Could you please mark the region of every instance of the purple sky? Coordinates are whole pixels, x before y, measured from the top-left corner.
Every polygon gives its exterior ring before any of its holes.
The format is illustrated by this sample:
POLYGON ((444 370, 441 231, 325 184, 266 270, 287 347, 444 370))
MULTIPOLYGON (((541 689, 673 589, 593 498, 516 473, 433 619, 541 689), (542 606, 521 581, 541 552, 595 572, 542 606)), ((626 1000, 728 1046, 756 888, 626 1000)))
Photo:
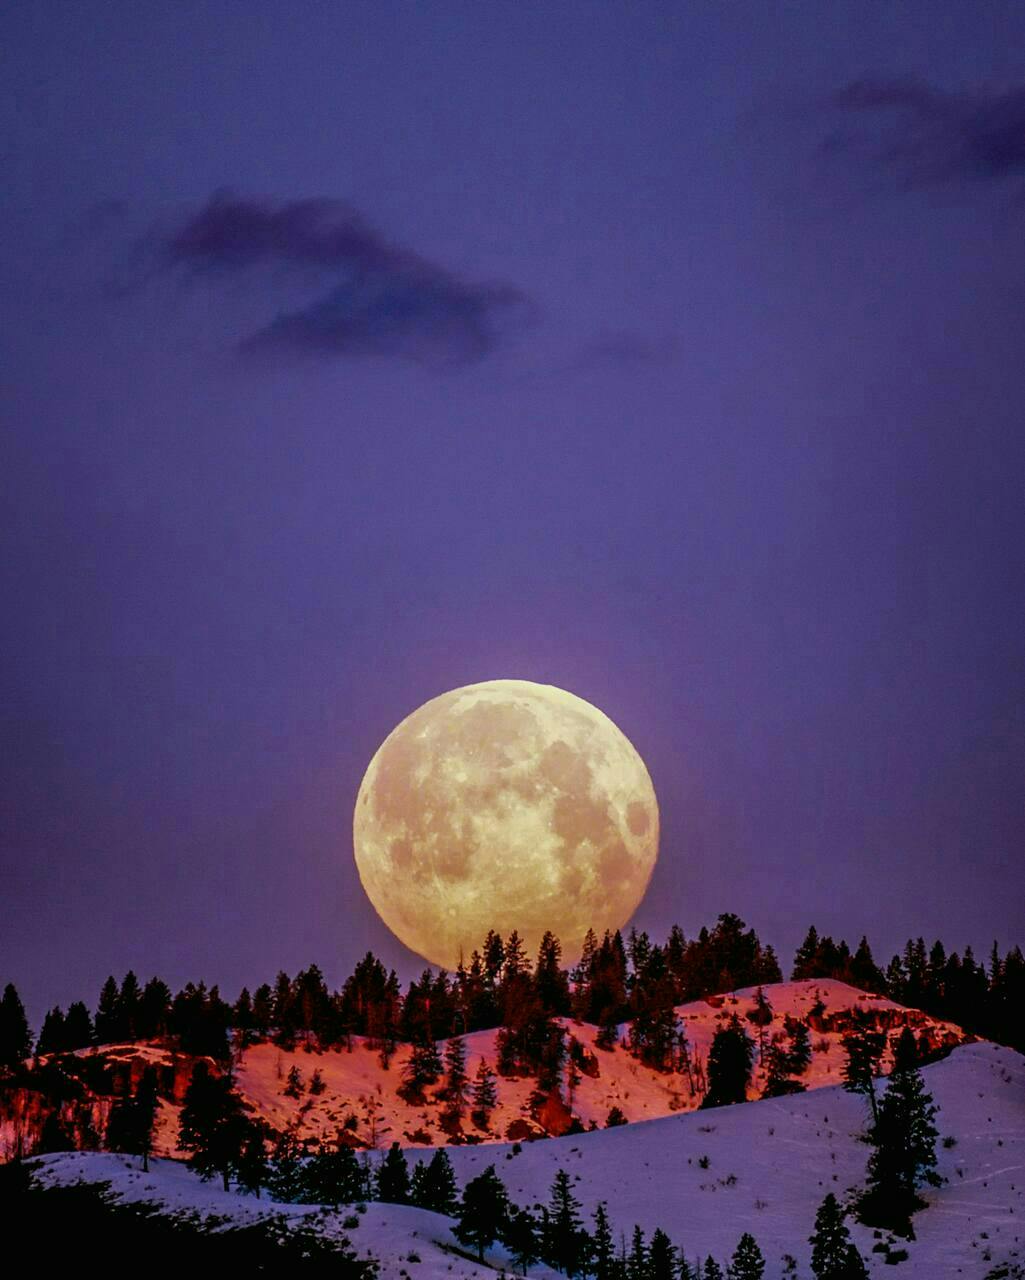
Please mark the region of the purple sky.
POLYGON ((866 931, 882 961, 910 934, 978 947, 1025 941, 1025 236, 1025 14, 1020 5, 505 3, 61 5, 41 0, 0 18, 0 298, 2 754, 0 979, 17 982, 32 1010, 94 993, 109 971, 250 985, 316 960, 335 982, 369 946, 408 976, 420 963, 388 934, 364 899, 351 857, 351 810, 365 763, 399 718, 444 689, 501 675, 556 683, 597 704, 625 730, 649 764, 663 813, 662 859, 635 922, 661 935, 675 919, 689 932, 734 909, 788 956, 809 924, 854 940, 866 931))

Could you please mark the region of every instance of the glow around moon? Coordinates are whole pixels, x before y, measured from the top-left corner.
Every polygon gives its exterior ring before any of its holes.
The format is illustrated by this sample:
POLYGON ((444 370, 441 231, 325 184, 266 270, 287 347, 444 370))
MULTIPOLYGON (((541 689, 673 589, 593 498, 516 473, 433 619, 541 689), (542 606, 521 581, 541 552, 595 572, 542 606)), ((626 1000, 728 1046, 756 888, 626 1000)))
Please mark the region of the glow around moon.
POLYGON ((532 956, 547 928, 559 936, 567 959, 574 960, 589 926, 598 934, 625 925, 645 893, 658 854, 659 816, 654 789, 644 763, 625 735, 598 708, 559 688, 517 680, 494 680, 453 690, 424 704, 395 728, 371 760, 359 790, 354 817, 354 854, 363 886, 383 921, 406 945, 434 963, 452 969, 494 929, 505 936, 516 928, 532 956))

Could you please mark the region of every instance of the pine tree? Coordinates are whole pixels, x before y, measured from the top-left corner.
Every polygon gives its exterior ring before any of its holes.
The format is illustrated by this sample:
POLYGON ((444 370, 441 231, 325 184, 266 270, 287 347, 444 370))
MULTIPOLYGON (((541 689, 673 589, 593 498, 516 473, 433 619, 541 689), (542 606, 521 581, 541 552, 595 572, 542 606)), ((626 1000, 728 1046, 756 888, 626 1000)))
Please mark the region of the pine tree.
POLYGON ((771 1023, 774 1015, 773 1008, 764 991, 763 987, 759 985, 756 991, 752 1009, 747 1016, 749 1021, 756 1026, 762 1027, 771 1023))
POLYGON ((870 1224, 902 1229, 909 1223, 911 1214, 923 1205, 916 1192, 923 1181, 938 1186, 940 1179, 935 1172, 937 1131, 933 1124, 936 1108, 919 1072, 913 1036, 906 1027, 898 1042, 893 1066, 884 1095, 878 1105, 878 1118, 868 1135, 873 1148, 868 1162, 867 1177, 868 1187, 859 1207, 862 1220, 870 1224))
POLYGON ((762 1280, 765 1266, 764 1258, 753 1236, 749 1233, 743 1233, 732 1257, 729 1270, 730 1280, 762 1280))
POLYGON ((724 1280, 722 1268, 715 1259, 710 1256, 705 1259, 704 1267, 702 1271, 702 1280, 724 1280))
POLYGON ((787 1018, 784 1023, 790 1042, 788 1050, 788 1065, 790 1074, 797 1076, 803 1075, 810 1065, 812 1054, 808 1024, 802 1019, 787 1018))
POLYGON ((500 1228, 499 1238, 512 1257, 514 1265, 520 1267, 522 1276, 526 1276, 528 1268, 541 1258, 541 1247, 537 1220, 528 1210, 512 1208, 500 1228))
POLYGON ((137 1034, 142 1038, 149 1039, 165 1037, 168 1032, 171 1003, 171 993, 165 982, 154 976, 148 981, 143 989, 138 1005, 137 1014, 137 1034))
POLYGON ((300 1147, 293 1132, 287 1131, 278 1138, 271 1156, 266 1176, 266 1184, 271 1198, 278 1203, 300 1203, 305 1200, 307 1192, 307 1178, 300 1147))
POLYGON ((793 968, 791 974, 791 981, 795 981, 820 976, 816 971, 816 964, 819 953, 819 937, 815 927, 811 925, 804 940, 795 955, 793 968))
POLYGON ((306 1163, 304 1181, 311 1202, 330 1205, 351 1204, 363 1196, 363 1174, 352 1148, 340 1140, 330 1146, 322 1143, 306 1163))
POLYGON ((228 1077, 212 1075, 206 1062, 201 1060, 195 1065, 180 1115, 179 1149, 188 1153, 190 1166, 206 1180, 216 1173, 221 1175, 224 1189, 229 1190, 229 1175, 237 1168, 250 1126, 240 1097, 228 1077))
POLYGON ((481 1059, 476 1073, 472 1096, 472 1118, 479 1127, 486 1128, 498 1102, 496 1078, 488 1063, 481 1059))
POLYGON ((594 1223, 592 1256, 591 1265, 595 1280, 616 1280, 617 1269, 614 1242, 605 1202, 599 1202, 593 1216, 594 1223))
POLYGON ((463 1244, 477 1249, 479 1261, 483 1262, 485 1250, 491 1247, 504 1228, 509 1215, 509 1202, 505 1187, 491 1165, 480 1175, 467 1183, 461 1199, 459 1220, 454 1230, 455 1237, 463 1244))
POLYGON ((273 995, 269 984, 262 984, 253 994, 251 1021, 253 1040, 261 1040, 268 1037, 273 1021, 273 995))
POLYGON ((765 1057, 766 1067, 766 1078, 761 1097, 768 1098, 783 1096, 803 1091, 805 1086, 792 1078, 792 1072, 790 1054, 783 1044, 775 1040, 769 1046, 765 1057))
POLYGON ((570 1010, 570 999, 567 975, 560 965, 561 953, 561 944, 551 931, 546 931, 541 940, 534 977, 534 988, 543 1010, 549 1014, 558 1016, 567 1015, 570 1010))
POLYGON ((286 1079, 286 1084, 283 1092, 284 1096, 297 1099, 301 1096, 304 1090, 304 1085, 301 1073, 297 1065, 293 1064, 289 1070, 286 1079))
POLYGON ((65 1050, 71 1052, 83 1048, 89 1047, 94 1041, 94 1035, 91 1017, 85 1004, 81 1001, 77 1001, 69 1005, 64 1024, 64 1032, 65 1050))
POLYGON ((422 1206, 432 1211, 450 1216, 454 1215, 458 1206, 458 1197, 455 1176, 449 1156, 444 1149, 440 1148, 435 1152, 425 1170, 424 1183, 424 1201, 422 1206))
POLYGON ((493 930, 489 930, 484 942, 482 959, 484 979, 489 987, 494 988, 497 984, 505 959, 505 949, 502 938, 493 930))
POLYGON ((609 1051, 614 1049, 619 1040, 619 1023, 616 1010, 611 1008, 601 1019, 598 1033, 595 1039, 595 1044, 598 1048, 609 1051))
POLYGON ((117 1007, 118 1039, 134 1040, 138 1035, 138 1022, 141 994, 137 976, 130 969, 124 978, 118 994, 117 1007))
POLYGON ((410 1177, 410 1203, 419 1208, 427 1208, 426 1166, 423 1160, 417 1159, 410 1177))
POLYGON ((676 1252, 667 1234, 660 1228, 656 1228, 652 1236, 648 1252, 648 1274, 649 1280, 676 1280, 677 1275, 675 1258, 676 1252))
POLYGON ((149 1158, 153 1150, 155 1122, 159 1104, 156 1068, 148 1065, 144 1071, 135 1095, 118 1100, 111 1112, 107 1130, 107 1145, 112 1150, 142 1156, 143 1171, 149 1171, 149 1158))
POLYGON ((573 1197, 569 1175, 561 1169, 556 1173, 551 1190, 543 1242, 545 1260, 570 1276, 578 1274, 586 1261, 590 1242, 588 1234, 582 1227, 579 1202, 573 1197))
POLYGON ((435 1041, 428 1038, 412 1046, 409 1057, 402 1071, 402 1083, 398 1094, 408 1101, 417 1102, 423 1101, 425 1086, 437 1082, 441 1074, 442 1064, 435 1041))
POLYGON ((65 1015, 59 1007, 54 1007, 45 1015, 43 1024, 36 1047, 36 1056, 42 1056, 63 1052, 66 1047, 67 1036, 65 1015))
POLYGON ((447 1042, 444 1058, 445 1076, 444 1095, 456 1113, 461 1116, 466 1107, 467 1079, 465 1042, 461 1037, 453 1037, 447 1042))
POLYGON ((265 1139, 257 1126, 252 1125, 241 1149, 236 1173, 237 1183, 240 1190, 259 1198, 263 1187, 267 1184, 269 1170, 265 1139))
POLYGON ((843 1086, 846 1091, 864 1096, 867 1100, 871 1109, 873 1124, 878 1122, 878 1107, 874 1083, 886 1042, 886 1033, 874 1031, 867 1020, 862 1019, 843 1037, 842 1044, 845 1056, 843 1071, 843 1086))
POLYGON ((717 1031, 713 1039, 708 1060, 708 1090, 701 1104, 702 1109, 742 1102, 746 1100, 746 1091, 750 1081, 753 1055, 753 1044, 734 1014, 726 1026, 717 1031))
POLYGON ((626 1259, 626 1272, 627 1280, 647 1280, 648 1272, 648 1254, 642 1230, 636 1223, 633 1229, 630 1252, 626 1259))
POLYGON ((309 1093, 313 1096, 320 1096, 325 1092, 327 1087, 325 1083, 321 1072, 319 1068, 314 1070, 309 1085, 309 1093))
POLYGON ((101 989, 95 1017, 95 1032, 97 1044, 115 1043, 120 1037, 119 1006, 119 989, 114 976, 110 975, 101 989))
POLYGON ((834 1195, 829 1192, 816 1213, 814 1232, 808 1241, 812 1246, 811 1268, 816 1280, 863 1280, 867 1275, 865 1265, 850 1237, 841 1208, 834 1195))
POLYGON ((879 994, 885 987, 885 979, 875 963, 867 938, 863 935, 851 961, 850 972, 852 984, 863 990, 879 994))
POLYGON ((408 1168, 398 1142, 393 1142, 378 1169, 376 1181, 376 1198, 384 1202, 400 1204, 408 1204, 410 1197, 410 1189, 408 1168))
POLYGON ((21 999, 14 985, 8 983, 0 1000, 0 1070, 15 1070, 30 1056, 32 1048, 32 1037, 21 999))

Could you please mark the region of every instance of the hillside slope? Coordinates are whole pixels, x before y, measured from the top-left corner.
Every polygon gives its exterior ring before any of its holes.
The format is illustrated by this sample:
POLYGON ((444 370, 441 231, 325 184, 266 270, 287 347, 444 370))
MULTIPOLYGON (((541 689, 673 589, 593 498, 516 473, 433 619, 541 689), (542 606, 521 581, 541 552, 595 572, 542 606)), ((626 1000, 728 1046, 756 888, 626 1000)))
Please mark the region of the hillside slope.
MULTIPOLYGON (((402 1046, 385 1072, 375 1051, 357 1038, 351 1052, 288 1053, 267 1042, 246 1051, 237 1069, 238 1087, 260 1116, 278 1130, 294 1124, 301 1135, 331 1136, 349 1119, 353 1141, 370 1148, 398 1140, 404 1147, 451 1143, 453 1137, 441 1126, 442 1105, 433 1101, 421 1106, 407 1104, 396 1093, 409 1050, 402 1046), (287 1075, 296 1066, 307 1086, 315 1069, 326 1085, 323 1094, 291 1098, 285 1094, 287 1075)), ((780 1031, 785 1015, 805 1020, 818 1005, 825 1011, 812 1019, 812 1062, 802 1081, 809 1090, 841 1082, 844 1058, 840 1041, 852 1010, 867 1011, 894 1039, 904 1025, 912 1026, 936 1047, 957 1045, 967 1039, 961 1029, 830 979, 767 985, 764 990, 775 1014, 766 1034, 780 1031)), ((622 1046, 610 1051, 596 1047, 597 1027, 563 1020, 569 1036, 576 1038, 594 1061, 597 1075, 583 1073, 572 1098, 572 1111, 584 1128, 605 1126, 611 1107, 618 1107, 628 1121, 646 1120, 696 1109, 703 1093, 679 1073, 661 1073, 642 1064, 622 1046)), ((485 1131, 465 1121, 465 1133, 472 1141, 496 1141, 540 1135, 545 1129, 530 1107, 535 1080, 498 1078, 499 1104, 485 1131)), ((677 1008, 696 1065, 704 1065, 715 1031, 735 1012, 744 1020, 754 1007, 755 988, 682 1005, 677 1008)), ((482 1058, 494 1067, 497 1031, 476 1032, 464 1037, 471 1081, 482 1058)), ((748 1095, 757 1099, 764 1085, 764 1072, 757 1068, 748 1095)), ((625 1042, 628 1028, 623 1026, 620 1037, 625 1042)), ((758 1029, 745 1021, 753 1037, 758 1029)))
MULTIPOLYGON (((556 1170, 567 1169, 586 1212, 605 1199, 617 1230, 662 1226, 690 1258, 708 1254, 727 1259, 743 1231, 754 1233, 767 1260, 766 1280, 780 1280, 786 1253, 796 1257, 800 1275, 808 1276, 808 1245, 815 1209, 829 1189, 839 1195, 862 1180, 867 1151, 859 1136, 865 1122, 864 1103, 834 1086, 812 1093, 690 1114, 525 1145, 464 1146, 450 1152, 461 1184, 494 1163, 514 1200, 524 1205, 545 1201, 556 1170)), ((886 1264, 871 1230, 855 1227, 854 1234, 874 1277, 893 1275, 922 1280, 961 1276, 980 1279, 1025 1257, 1025 1057, 982 1041, 955 1049, 948 1058, 924 1069, 925 1080, 939 1107, 939 1131, 954 1143, 938 1149, 945 1185, 926 1194, 930 1206, 915 1217, 916 1239, 906 1245, 910 1255, 897 1272, 886 1264)), ((448 1219, 409 1208, 372 1204, 347 1233, 362 1254, 369 1250, 382 1260, 382 1276, 469 1277, 495 1273, 452 1254, 448 1219)), ((161 1161, 145 1176, 130 1158, 75 1152, 41 1159, 43 1177, 56 1181, 107 1180, 122 1194, 238 1217, 267 1212, 272 1206, 201 1183, 179 1164, 161 1161)), ((340 1230, 345 1212, 327 1215, 328 1230, 340 1230)), ((507 1262, 499 1249, 489 1255, 496 1268, 507 1262)), ((307 1208, 284 1206, 290 1217, 308 1214, 307 1208)))
MULTIPOLYGON (((409 1147, 528 1139, 605 1126, 614 1106, 629 1123, 695 1110, 703 1096, 702 1074, 715 1031, 736 1013, 756 1041, 760 1030, 747 1019, 754 1007, 755 989, 750 988, 678 1006, 677 1012, 687 1037, 693 1073, 660 1072, 644 1064, 627 1049, 629 1026, 620 1027, 620 1044, 614 1049, 597 1048, 597 1027, 563 1019, 568 1037, 577 1041, 587 1062, 570 1100, 567 1073, 563 1076, 563 1095, 572 1106, 555 1105, 541 1112, 531 1104, 536 1082, 532 1077, 497 1078, 498 1105, 483 1129, 466 1116, 456 1130, 442 1121, 446 1106, 429 1086, 423 1104, 408 1104, 398 1094, 410 1048, 401 1044, 385 1069, 375 1046, 355 1036, 350 1049, 281 1048, 268 1041, 244 1050, 234 1067, 237 1085, 251 1110, 275 1131, 292 1130, 299 1139, 335 1138, 341 1130, 353 1147, 371 1149, 397 1141, 409 1147), (291 1096, 286 1086, 293 1067, 303 1083, 298 1096, 291 1096), (315 1071, 321 1076, 322 1092, 310 1091, 315 1071)), ((840 1083, 843 1066, 842 1034, 856 1011, 868 1016, 894 1040, 906 1024, 933 1049, 949 1048, 970 1039, 959 1028, 836 981, 818 979, 765 986, 774 1019, 762 1032, 766 1040, 779 1033, 787 1016, 809 1022, 813 1054, 801 1082, 809 1090, 840 1083)), ((102 1135, 113 1099, 135 1090, 147 1065, 157 1067, 161 1100, 156 1139, 157 1155, 177 1156, 178 1114, 195 1060, 166 1043, 145 1043, 102 1046, 42 1060, 42 1068, 72 1075, 80 1101, 65 1116, 70 1130, 81 1137, 86 1126, 102 1135)), ((0 1100, 0 1159, 33 1147, 45 1109, 44 1099, 28 1090, 6 1090, 0 1100)), ((495 1066, 497 1030, 464 1036, 470 1080, 482 1059, 495 1066)), ((757 1057, 748 1097, 759 1098, 764 1086, 764 1071, 757 1057)))

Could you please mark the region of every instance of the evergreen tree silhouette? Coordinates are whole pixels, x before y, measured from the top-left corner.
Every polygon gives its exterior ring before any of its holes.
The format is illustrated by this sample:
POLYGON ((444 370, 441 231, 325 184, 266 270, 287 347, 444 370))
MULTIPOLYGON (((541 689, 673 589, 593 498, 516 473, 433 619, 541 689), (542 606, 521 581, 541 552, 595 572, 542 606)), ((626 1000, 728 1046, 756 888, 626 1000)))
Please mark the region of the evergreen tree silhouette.
POLYGON ((424 1090, 427 1085, 436 1083, 442 1072, 442 1063, 435 1041, 431 1039, 425 1039, 413 1045, 406 1063, 402 1070, 402 1084, 399 1091, 400 1095, 409 1102, 422 1101, 424 1097, 424 1090))
POLYGON ((119 988, 114 976, 110 975, 103 985, 98 1001, 95 1018, 95 1036, 98 1044, 115 1043, 120 1037, 119 1006, 119 988))
POLYGON ((16 988, 9 982, 0 998, 0 1069, 15 1070, 30 1056, 32 1048, 32 1038, 24 1007, 16 988))
POLYGON ((179 1149, 188 1153, 188 1164, 206 1180, 220 1173, 224 1189, 228 1191, 230 1174, 237 1168, 250 1126, 240 1097, 228 1077, 212 1075, 206 1061, 196 1063, 184 1100, 180 1116, 179 1149))
POLYGON ((69 1005, 64 1024, 64 1030, 65 1050, 71 1052, 83 1048, 89 1047, 94 1041, 94 1034, 91 1016, 85 1003, 81 1001, 76 1001, 69 1005))
POLYGON ((427 1202, 428 1194, 426 1186, 426 1165, 423 1160, 417 1159, 410 1177, 410 1203, 419 1208, 428 1208, 427 1202))
POLYGON ((259 1198, 263 1187, 267 1185, 269 1176, 269 1165, 265 1139, 259 1127, 252 1125, 240 1151, 236 1173, 237 1183, 240 1189, 259 1198))
POLYGON ((376 1186, 377 1199, 388 1203, 405 1204, 410 1201, 410 1185, 408 1168, 398 1142, 393 1142, 377 1171, 376 1186))
POLYGON ((520 1267, 522 1276, 526 1276, 528 1268, 540 1259, 541 1253, 538 1225, 534 1216, 526 1209, 511 1208, 508 1215, 500 1229, 499 1238, 511 1255, 514 1265, 520 1267))
POLYGON ((753 1236, 749 1233, 743 1233, 732 1257, 729 1270, 730 1280, 762 1280, 765 1266, 764 1258, 753 1236))
POLYGON ((789 1074, 796 1076, 804 1075, 810 1065, 812 1054, 808 1024, 804 1020, 787 1017, 784 1023, 789 1040, 787 1055, 789 1074))
POLYGON ((550 1015, 563 1016, 570 1012, 570 995, 567 975, 560 965, 561 953, 561 944, 552 932, 546 931, 541 940, 534 977, 534 989, 543 1010, 550 1015))
POLYGON ((498 1103, 497 1084, 495 1075, 487 1062, 483 1058, 478 1065, 472 1093, 472 1118, 481 1127, 486 1127, 498 1103))
POLYGON ((459 1220, 454 1230, 455 1237, 462 1243, 477 1250, 478 1261, 483 1262, 485 1250, 491 1247, 504 1229, 509 1216, 510 1206, 505 1187, 491 1164, 482 1174, 468 1182, 464 1188, 459 1209, 459 1220))
POLYGON ((747 1087, 750 1081, 753 1055, 753 1043, 734 1014, 726 1026, 717 1031, 713 1039, 708 1058, 708 1090, 701 1104, 702 1109, 732 1104, 745 1101, 747 1087))
POLYGON ((281 1203, 299 1203, 304 1201, 308 1190, 306 1169, 302 1156, 302 1150, 293 1132, 287 1131, 279 1136, 268 1164, 266 1183, 271 1199, 281 1203))
POLYGON ((335 1206, 357 1202, 363 1196, 363 1173, 351 1147, 339 1140, 332 1144, 321 1143, 306 1163, 304 1174, 305 1188, 310 1202, 335 1206))
POLYGON ((130 969, 125 976, 119 990, 116 1005, 116 1020, 119 1039, 130 1040, 135 1039, 140 1033, 138 1027, 141 993, 137 977, 130 969))
POLYGON ((164 981, 153 976, 146 984, 139 998, 136 1013, 136 1032, 139 1037, 145 1039, 161 1038, 167 1035, 172 996, 170 990, 164 981))
POLYGON ((667 1234, 660 1228, 656 1228, 652 1236, 648 1251, 648 1280, 677 1280, 676 1262, 676 1252, 667 1234))
POLYGON ((896 1046, 893 1068, 888 1078, 886 1090, 878 1106, 878 1118, 868 1135, 873 1149, 868 1161, 867 1188, 859 1207, 861 1219, 871 1225, 888 1226, 896 1230, 907 1230, 912 1213, 924 1205, 916 1192, 923 1183, 939 1185, 940 1179, 935 1172, 937 1131, 933 1124, 936 1109, 931 1096, 926 1090, 917 1062, 917 1050, 911 1030, 905 1026, 896 1046))
POLYGON ((868 1274, 864 1262, 852 1241, 844 1220, 843 1212, 835 1196, 829 1192, 816 1213, 814 1231, 808 1242, 812 1245, 811 1269, 817 1280, 866 1280, 868 1274))
POLYGON ((783 1096, 803 1091, 805 1086, 792 1077, 791 1057, 787 1047, 779 1041, 775 1040, 768 1047, 765 1055, 766 1079, 761 1097, 768 1098, 783 1096))
POLYGON ((445 1049, 444 1060, 445 1077, 444 1094, 452 1109, 461 1116, 465 1109, 468 1079, 466 1068, 466 1047, 462 1037, 452 1037, 448 1042, 445 1049))
POLYGON ((804 940, 795 955, 793 967, 791 973, 791 981, 796 981, 818 976, 815 970, 819 952, 819 937, 816 929, 813 924, 809 929, 804 940))
POLYGON ((639 1225, 635 1224, 632 1235, 630 1252, 626 1260, 626 1272, 627 1280, 647 1280, 648 1274, 648 1252, 645 1244, 644 1235, 639 1225))
POLYGON ((846 1091, 864 1096, 868 1102, 872 1115, 873 1124, 878 1123, 878 1107, 874 1083, 886 1043, 886 1033, 874 1030, 866 1017, 862 1016, 857 1019, 851 1030, 843 1036, 842 1045, 845 1056, 843 1071, 843 1086, 846 1091))
POLYGON ((158 1090, 156 1069, 150 1065, 145 1068, 136 1093, 132 1096, 120 1099, 113 1108, 108 1121, 107 1144, 111 1150, 137 1155, 142 1158, 144 1172, 149 1170, 149 1158, 153 1150, 155 1124, 158 1107, 158 1090))
POLYGON ((454 1215, 458 1206, 458 1197, 455 1176, 449 1156, 443 1148, 439 1148, 434 1154, 425 1171, 424 1180, 424 1208, 450 1216, 454 1215))
POLYGON ((569 1175, 565 1170, 559 1169, 554 1177, 545 1225, 543 1244, 545 1261, 570 1276, 578 1275, 586 1263, 591 1239, 583 1228, 579 1203, 573 1195, 569 1175))
POLYGON ((605 1202, 599 1202, 593 1215, 594 1227, 592 1238, 593 1243, 591 1264, 595 1280, 616 1280, 617 1264, 614 1241, 605 1202))
POLYGON ((66 1049, 67 1043, 66 1020, 63 1011, 58 1007, 54 1007, 45 1015, 43 1024, 36 1047, 36 1056, 42 1056, 62 1052, 66 1049))

